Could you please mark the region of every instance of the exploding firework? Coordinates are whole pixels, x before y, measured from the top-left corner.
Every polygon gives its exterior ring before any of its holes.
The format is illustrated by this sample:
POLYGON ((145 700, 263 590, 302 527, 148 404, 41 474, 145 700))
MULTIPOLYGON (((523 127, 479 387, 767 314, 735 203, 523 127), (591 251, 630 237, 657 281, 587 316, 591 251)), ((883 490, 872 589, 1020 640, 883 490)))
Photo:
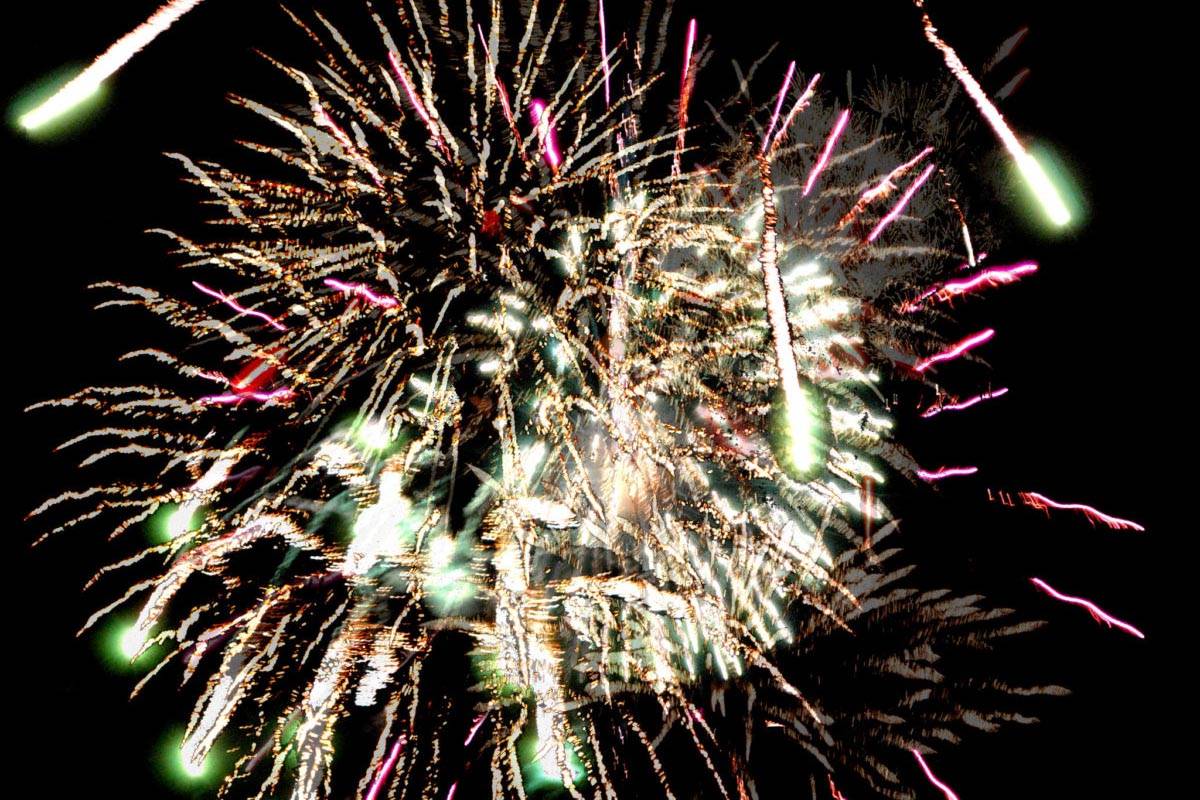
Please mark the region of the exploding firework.
MULTIPOLYGON (((513 797, 555 791, 610 798, 645 790, 647 776, 667 798, 705 774, 707 795, 750 797, 767 767, 750 757, 755 737, 780 737, 805 758, 803 770, 831 790, 906 797, 905 777, 923 775, 952 798, 923 755, 970 729, 1029 719, 1008 709, 1010 696, 1059 692, 942 672, 939 658, 1037 627, 972 597, 916 586, 892 539, 898 526, 875 489, 889 481, 922 484, 974 474, 975 467, 921 468, 895 439, 884 382, 924 383, 948 362, 972 358, 995 332, 937 334, 932 307, 1027 276, 1037 266, 980 267, 953 190, 955 178, 935 147, 909 148, 879 120, 821 96, 818 76, 744 76, 743 89, 700 127, 692 107, 710 51, 697 20, 680 20, 649 3, 634 21, 607 19, 601 3, 579 33, 562 6, 479 12, 470 2, 457 10, 398 5, 392 18, 370 9, 379 38, 360 50, 325 19, 295 20, 324 52, 319 72, 276 64, 298 87, 294 108, 236 99, 281 131, 281 142, 246 146, 274 163, 264 174, 177 158, 221 209, 224 236, 200 242, 164 231, 197 277, 187 295, 109 283, 114 306, 141 306, 194 340, 178 354, 147 347, 127 356, 155 361, 166 375, 157 385, 89 388, 49 405, 90 407, 106 422, 63 446, 101 443, 84 463, 136 456, 147 477, 64 494, 37 507, 38 516, 81 507, 54 530, 105 519, 114 536, 163 516, 169 537, 116 567, 151 572, 88 623, 134 601, 139 611, 121 642, 131 660, 154 646, 170 651, 157 668, 203 684, 180 750, 186 767, 198 771, 217 747, 236 754, 224 789, 266 796, 513 797)), ((1007 392, 966 387, 965 399, 940 397, 923 415, 964 410, 1007 392)), ((1038 588, 1130 633, 1137 629, 1036 579, 1038 588)), ((1077 509, 1110 525, 1130 522, 1026 492, 1023 502, 1039 509, 1077 509)))

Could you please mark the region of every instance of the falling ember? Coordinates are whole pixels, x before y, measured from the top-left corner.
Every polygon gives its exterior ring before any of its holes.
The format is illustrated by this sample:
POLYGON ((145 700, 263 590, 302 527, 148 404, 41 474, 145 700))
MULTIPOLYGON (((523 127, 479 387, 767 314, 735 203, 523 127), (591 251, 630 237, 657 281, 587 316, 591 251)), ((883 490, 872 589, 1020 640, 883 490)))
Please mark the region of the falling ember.
POLYGON ((324 280, 325 284, 344 293, 362 298, 371 304, 385 308, 394 308, 399 305, 399 301, 394 297, 375 294, 366 284, 356 283, 347 283, 332 278, 324 280))
POLYGON ((954 50, 938 36, 937 30, 928 14, 924 9, 924 0, 914 0, 916 7, 922 10, 922 20, 926 39, 941 52, 948 67, 964 88, 1011 156, 1052 223, 1060 227, 1070 223, 1071 214, 1041 164, 1026 150, 995 105, 991 101, 982 87, 969 71, 954 50))
POLYGON ((230 297, 199 282, 193 280, 192 285, 202 292, 220 301, 240 314, 252 316, 263 320, 276 329, 282 331, 288 330, 286 326, 266 313, 244 307, 230 297))
POLYGON ((1118 628, 1140 639, 1146 639, 1145 634, 1135 627, 1106 613, 1092 602, 1083 598, 1071 596, 1060 593, 1041 579, 1035 577, 1030 579, 1033 584, 1043 592, 1055 599, 1068 604, 1080 606, 1086 609, 1095 620, 1108 626, 1118 628))
POLYGON ((964 466, 962 467, 943 467, 933 471, 921 470, 917 470, 917 475, 923 480, 930 482, 938 481, 952 477, 959 477, 972 475, 978 473, 978 468, 974 466, 964 466))
POLYGON ((951 347, 932 356, 919 361, 914 365, 914 369, 919 372, 923 372, 936 364, 957 358, 974 348, 988 341, 994 337, 995 333, 994 329, 985 329, 962 340, 951 347))
POLYGON ((915 749, 910 749, 928 780, 936 787, 943 792, 947 800, 958 800, 958 796, 944 783, 936 777, 919 751, 915 749))
POLYGON ((1126 530, 1145 531, 1144 527, 1138 523, 1106 514, 1088 505, 1077 503, 1061 503, 1053 500, 1037 492, 1022 492, 1018 494, 1026 505, 1039 510, 1047 511, 1051 508, 1055 509, 1081 511, 1091 524, 1099 522, 1115 530, 1126 530))
POLYGON ((561 162, 561 155, 558 147, 555 127, 551 116, 547 111, 546 103, 540 99, 533 99, 530 103, 530 115, 542 147, 544 160, 552 171, 557 171, 561 162))
POLYGON ((838 117, 827 139, 819 157, 811 169, 802 192, 803 196, 808 196, 814 187, 818 178, 827 166, 838 141, 847 126, 850 114, 849 109, 845 109, 838 117))
POLYGON ((929 164, 905 191, 888 214, 881 219, 867 237, 867 242, 874 242, 891 223, 903 212, 917 192, 934 171, 936 165, 929 164))
POLYGON ((932 406, 921 413, 921 417, 930 418, 946 411, 961 411, 972 407, 984 401, 1002 396, 1008 393, 1008 387, 995 390, 971 397, 965 400, 943 403, 932 406))
POLYGON ((144 22, 116 42, 90 65, 43 103, 19 118, 20 125, 27 130, 35 130, 67 112, 92 95, 99 89, 103 81, 115 73, 135 55, 189 11, 198 5, 203 0, 175 0, 162 6, 144 22))

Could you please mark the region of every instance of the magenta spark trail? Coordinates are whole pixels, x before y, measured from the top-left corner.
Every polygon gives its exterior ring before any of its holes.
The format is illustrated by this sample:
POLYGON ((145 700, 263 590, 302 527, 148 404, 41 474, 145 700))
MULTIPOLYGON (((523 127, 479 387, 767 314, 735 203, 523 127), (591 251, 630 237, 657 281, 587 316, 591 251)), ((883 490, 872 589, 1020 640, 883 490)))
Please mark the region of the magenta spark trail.
POLYGON ((953 477, 960 477, 972 475, 978 473, 978 468, 974 466, 960 466, 958 467, 942 467, 936 470, 930 471, 921 469, 917 471, 917 476, 926 481, 933 482, 953 477))
POLYGON ((828 164, 839 139, 844 131, 849 121, 850 109, 841 112, 829 134, 821 153, 811 169, 802 192, 803 196, 808 196, 814 187, 817 180, 828 164))
POLYGON ((218 300, 243 315, 253 316, 266 322, 277 330, 286 331, 287 327, 273 317, 263 312, 246 308, 228 296, 197 281, 192 281, 193 286, 202 292, 218 300))
POLYGON ((961 411, 972 407, 984 401, 1002 396, 1008 393, 1009 388, 1001 388, 965 399, 942 403, 932 406, 921 413, 922 418, 930 418, 947 411, 961 411))
POLYGON ((1127 530, 1144 531, 1145 527, 1135 522, 1106 514, 1091 506, 1079 503, 1061 503, 1036 492, 1020 492, 1019 495, 1025 504, 1036 509, 1047 511, 1052 508, 1062 510, 1072 510, 1082 512, 1091 524, 1099 522, 1115 530, 1127 530))
POLYGON ((972 349, 988 341, 994 337, 995 333, 994 329, 986 329, 961 340, 953 346, 930 357, 918 361, 913 368, 918 372, 923 372, 936 364, 958 358, 972 349))
POLYGON ((891 210, 877 224, 867 237, 867 242, 874 242, 890 224, 898 218, 921 187, 934 171, 935 166, 930 163, 905 191, 891 210))
POLYGON ((945 795, 946 800, 958 800, 958 796, 952 791, 950 787, 940 780, 933 772, 920 752, 914 748, 909 751, 913 754, 926 778, 945 795))
POLYGON ((1111 627, 1116 627, 1140 639, 1145 639, 1145 634, 1134 626, 1112 616, 1087 599, 1068 595, 1061 593, 1039 578, 1034 577, 1029 580, 1039 589, 1056 600, 1085 608, 1096 621, 1111 627))

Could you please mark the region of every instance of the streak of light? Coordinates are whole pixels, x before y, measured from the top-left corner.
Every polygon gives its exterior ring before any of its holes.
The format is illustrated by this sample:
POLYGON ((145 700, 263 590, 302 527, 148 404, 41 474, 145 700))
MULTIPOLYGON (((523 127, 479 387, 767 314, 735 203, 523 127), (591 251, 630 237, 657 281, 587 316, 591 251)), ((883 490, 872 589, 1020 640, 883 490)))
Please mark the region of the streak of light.
POLYGON ((952 477, 958 477, 971 475, 978 472, 978 468, 974 466, 966 466, 962 467, 943 467, 934 471, 918 470, 917 475, 922 479, 931 482, 937 481, 952 477))
POLYGON ((103 81, 115 73, 135 55, 185 14, 199 4, 202 0, 175 0, 162 6, 145 21, 114 43, 90 65, 45 101, 19 118, 19 124, 27 130, 34 130, 67 112, 98 91, 103 81))
POLYGON ((601 54, 604 77, 604 86, 606 107, 611 106, 610 83, 610 76, 611 76, 608 52, 604 2, 600 0, 598 10, 601 54))
POLYGON ((544 159, 549 167, 556 173, 561 162, 561 156, 558 148, 556 134, 551 116, 546 109, 546 103, 542 100, 536 98, 530 101, 530 114, 542 146, 544 159))
POLYGON ((194 280, 192 285, 202 292, 222 302, 239 313, 260 318, 278 330, 284 331, 288 328, 273 317, 263 312, 243 307, 239 303, 228 296, 194 280))
POLYGON ((957 78, 1013 159, 1020 172, 1053 224, 1062 227, 1070 222, 1071 214, 1042 166, 1023 146, 1000 112, 954 50, 938 36, 937 30, 929 16, 924 10, 924 0, 914 0, 917 8, 922 10, 922 21, 926 39, 940 51, 949 70, 957 78))
POLYGON ((1005 387, 977 395, 964 400, 932 406, 920 414, 922 418, 931 418, 945 411, 961 411, 972 407, 984 401, 1002 396, 1008 393, 1009 389, 1005 387))
POLYGON ((402 734, 393 746, 386 760, 381 766, 378 774, 364 797, 364 800, 377 800, 387 778, 391 773, 402 752, 408 738, 402 734))
POLYGON ((1033 584, 1042 591, 1056 600, 1085 608, 1096 621, 1111 627, 1116 627, 1141 639, 1145 639, 1145 634, 1135 627, 1110 615, 1089 600, 1060 593, 1041 579, 1035 577, 1030 579, 1033 584))
POLYGON ((1079 503, 1061 503, 1053 500, 1037 492, 1021 492, 1020 497, 1026 505, 1041 510, 1047 510, 1051 508, 1062 510, 1073 510, 1082 512, 1090 523, 1101 522, 1110 528, 1116 530, 1126 530, 1145 531, 1144 527, 1138 523, 1106 514, 1091 506, 1079 503))
POLYGON ((933 785, 943 792, 947 800, 958 800, 958 796, 952 791, 950 787, 936 777, 919 751, 915 749, 910 749, 920 766, 926 777, 933 785))
POLYGON ((918 361, 914 368, 917 372, 923 372, 933 365, 959 357, 973 348, 986 342, 993 338, 995 334, 995 329, 986 329, 965 338, 949 348, 925 359, 918 361))
POLYGON ((905 191, 891 210, 879 222, 867 237, 867 241, 874 242, 889 225, 902 213, 916 193, 927 180, 935 169, 935 165, 929 164, 905 191))
POLYGON ((761 152, 765 153, 771 140, 771 136, 774 131, 779 118, 783 103, 794 74, 796 63, 794 59, 789 65, 775 105, 770 124, 764 136, 761 148, 761 152))
POLYGON ((398 299, 390 296, 376 294, 363 283, 347 283, 331 278, 323 280, 325 284, 344 293, 357 296, 372 304, 385 308, 395 308, 399 303, 398 299))
POLYGON ((812 78, 804 91, 795 103, 777 132, 776 133, 771 145, 772 148, 778 146, 780 140, 786 133, 796 116, 807 107, 815 92, 815 87, 821 76, 818 72, 812 78))
POLYGON ((815 185, 816 181, 827 165, 839 139, 848 123, 850 112, 847 108, 838 117, 827 139, 823 149, 817 161, 813 166, 806 181, 802 194, 807 197, 815 185))

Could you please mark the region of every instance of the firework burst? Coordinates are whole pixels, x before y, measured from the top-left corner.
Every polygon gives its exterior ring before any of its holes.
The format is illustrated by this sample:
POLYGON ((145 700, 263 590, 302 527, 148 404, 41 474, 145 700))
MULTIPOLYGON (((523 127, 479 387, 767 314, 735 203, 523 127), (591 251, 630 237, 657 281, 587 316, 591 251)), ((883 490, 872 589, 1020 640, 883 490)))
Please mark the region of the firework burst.
MULTIPOLYGON (((635 21, 607 18, 601 3, 582 27, 560 6, 466 5, 368 10, 380 36, 358 50, 323 17, 296 21, 324 53, 316 73, 276 63, 298 88, 294 108, 236 99, 281 131, 281 143, 246 143, 274 166, 249 173, 175 156, 221 209, 222 236, 199 242, 166 231, 196 278, 190 295, 109 283, 110 306, 141 306, 194 340, 180 355, 149 347, 127 356, 155 360, 168 376, 156 385, 89 388, 49 405, 88 407, 105 415, 105 425, 66 444, 101 443, 85 463, 137 456, 149 478, 64 494, 35 509, 38 515, 83 507, 54 530, 105 519, 114 536, 166 514, 170 537, 117 567, 155 572, 89 621, 135 600, 139 611, 123 642, 131 658, 157 644, 171 651, 159 666, 203 684, 181 748, 185 764, 198 770, 217 746, 237 754, 224 789, 266 796, 521 796, 540 791, 615 798, 650 774, 667 798, 695 778, 657 755, 662 744, 680 746, 707 777, 709 795, 749 797, 765 767, 750 759, 756 735, 786 739, 820 783, 902 797, 913 760, 949 796, 922 756, 967 729, 1029 719, 1006 708, 1008 695, 1058 692, 941 672, 939 657, 1037 627, 971 597, 913 586, 898 550, 881 548, 898 527, 875 487, 969 474, 974 468, 921 469, 893 438, 884 380, 922 381, 949 360, 966 359, 994 333, 937 335, 929 307, 1032 271, 1007 266, 952 280, 947 264, 976 261, 947 166, 934 147, 905 148, 875 115, 837 106, 791 63, 782 82, 746 73, 740 95, 717 107, 697 133, 697 83, 712 55, 697 26, 648 4, 635 21)), ((932 405, 926 417, 1001 395, 978 392, 932 405)))

